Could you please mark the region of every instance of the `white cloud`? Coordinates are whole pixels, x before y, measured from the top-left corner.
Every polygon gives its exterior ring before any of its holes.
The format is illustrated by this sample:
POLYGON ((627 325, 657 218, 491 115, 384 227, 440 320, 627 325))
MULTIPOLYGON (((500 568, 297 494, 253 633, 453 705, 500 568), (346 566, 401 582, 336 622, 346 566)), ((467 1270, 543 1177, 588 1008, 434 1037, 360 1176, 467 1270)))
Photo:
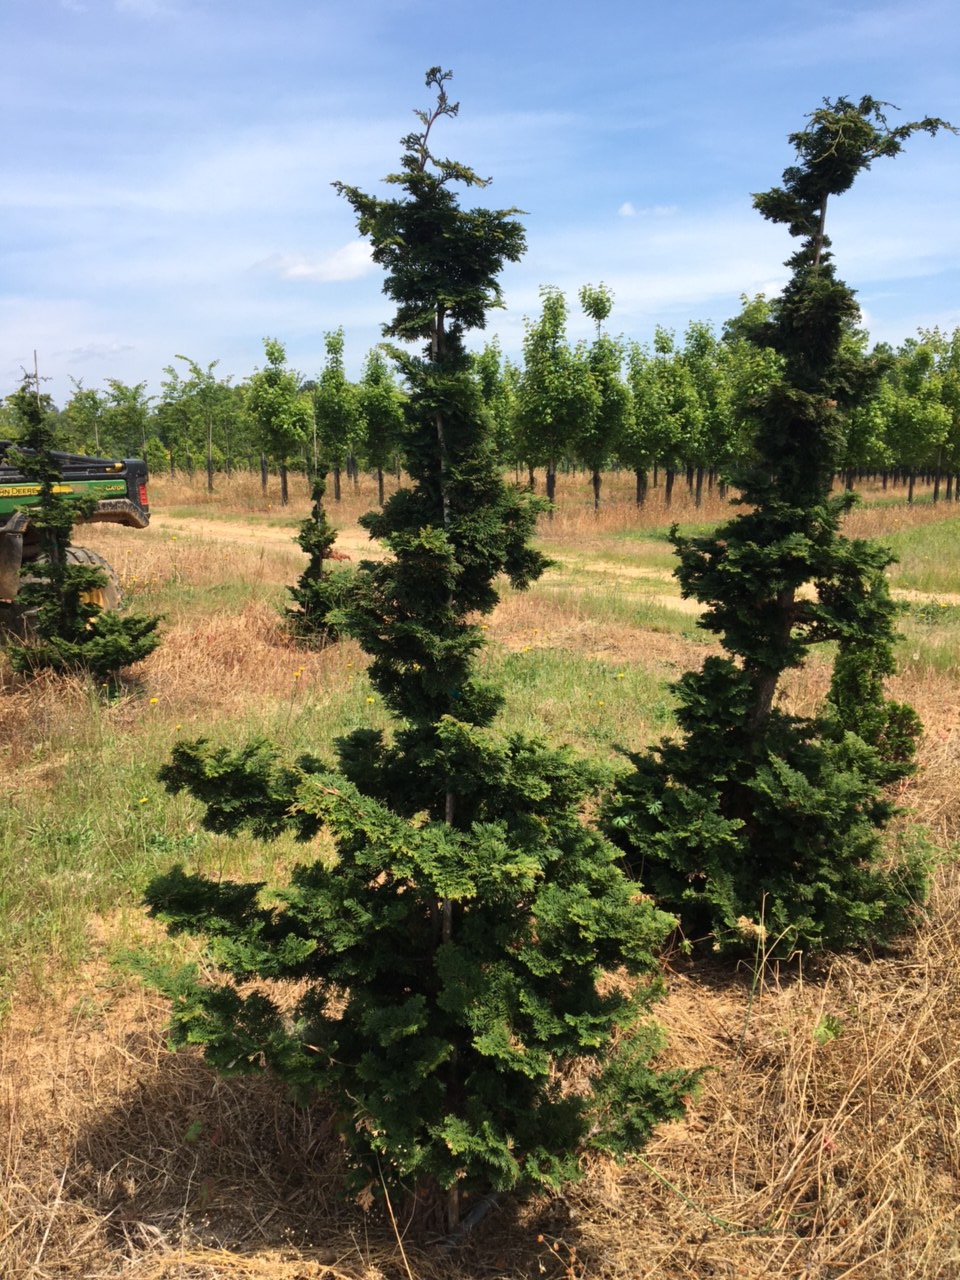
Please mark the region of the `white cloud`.
POLYGON ((643 217, 665 218, 673 216, 679 212, 679 207, 675 205, 659 205, 637 208, 629 201, 625 201, 618 210, 619 216, 628 218, 643 217))
POLYGON ((286 280, 326 283, 357 279, 370 273, 374 267, 369 244, 364 241, 352 241, 322 257, 287 254, 276 254, 255 265, 273 273, 286 280))
POLYGON ((54 353, 55 356, 64 358, 67 362, 72 364, 84 362, 91 360, 102 360, 111 359, 116 355, 121 353, 136 350, 132 344, 116 342, 92 342, 85 345, 54 353))

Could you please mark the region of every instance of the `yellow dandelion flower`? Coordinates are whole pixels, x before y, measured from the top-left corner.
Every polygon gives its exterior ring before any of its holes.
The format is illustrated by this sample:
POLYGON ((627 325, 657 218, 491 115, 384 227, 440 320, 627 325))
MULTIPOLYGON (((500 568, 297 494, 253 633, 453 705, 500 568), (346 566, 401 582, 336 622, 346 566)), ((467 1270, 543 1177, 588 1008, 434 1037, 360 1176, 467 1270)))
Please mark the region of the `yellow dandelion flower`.
POLYGON ((365 699, 368 704, 372 704, 375 702, 375 698, 373 696, 369 696, 365 699))
POLYGON ((625 673, 621 672, 617 672, 615 676, 616 679, 621 680, 625 678, 625 673))
POLYGON ((597 699, 597 705, 600 706, 604 706, 605 704, 604 700, 597 699))
POLYGON ((149 705, 157 705, 159 701, 158 697, 154 696, 149 699, 149 705))
POLYGON ((138 804, 146 804, 148 801, 148 797, 143 796, 138 799, 138 804))

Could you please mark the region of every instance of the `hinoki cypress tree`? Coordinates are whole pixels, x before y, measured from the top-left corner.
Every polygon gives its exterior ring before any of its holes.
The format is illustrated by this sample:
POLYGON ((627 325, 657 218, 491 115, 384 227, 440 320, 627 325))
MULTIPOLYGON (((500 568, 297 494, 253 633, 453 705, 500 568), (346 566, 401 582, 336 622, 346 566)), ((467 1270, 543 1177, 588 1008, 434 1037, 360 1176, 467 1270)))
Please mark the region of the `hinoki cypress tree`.
POLYGON ((5 642, 14 670, 33 673, 42 670, 91 675, 102 681, 113 680, 122 668, 140 661, 156 649, 158 617, 145 615, 123 616, 94 602, 96 595, 108 580, 102 569, 73 561, 68 551, 75 520, 91 513, 96 500, 69 500, 60 495, 61 469, 55 454, 55 434, 40 393, 40 380, 35 370, 12 399, 23 426, 18 449, 9 453, 25 476, 39 486, 38 502, 31 510, 32 526, 39 534, 43 555, 24 569, 25 579, 17 595, 17 606, 31 617, 25 640, 8 636, 5 642))
POLYGON ((890 128, 880 102, 866 96, 858 103, 827 100, 790 139, 798 155, 779 186, 754 198, 764 217, 786 226, 802 243, 788 263, 793 273, 781 296, 751 329, 751 340, 781 356, 781 373, 748 406, 754 446, 736 481, 746 510, 707 537, 673 537, 682 591, 707 606, 701 624, 720 636, 728 657, 712 657, 677 683, 681 737, 633 759, 635 767, 607 812, 608 827, 640 879, 662 905, 679 913, 690 936, 713 935, 717 947, 752 945, 760 934, 770 950, 834 948, 884 941, 902 930, 925 883, 920 858, 905 855, 893 869, 884 858, 879 833, 894 811, 880 788, 910 771, 919 724, 911 709, 885 701, 882 678, 893 670, 894 608, 883 572, 893 558, 881 547, 841 535, 840 521, 854 500, 848 492, 831 498, 831 485, 842 445, 844 414, 868 395, 880 370, 843 338, 860 314, 852 291, 836 276, 825 228, 829 197, 843 194, 876 157, 895 156, 914 131, 936 133, 945 123, 933 118, 890 128), (818 717, 793 716, 774 706, 782 673, 801 665, 812 646, 830 641, 839 645, 830 699, 818 717))
POLYGON ((331 569, 330 563, 334 558, 333 546, 336 540, 336 530, 329 524, 324 503, 326 488, 326 462, 320 464, 312 489, 312 507, 310 516, 301 522, 296 540, 308 557, 308 562, 296 585, 288 589, 296 607, 286 609, 287 624, 290 631, 301 640, 318 645, 340 638, 342 627, 338 613, 347 603, 356 574, 350 569, 331 569))
POLYGON ((173 996, 174 1038, 202 1045, 209 1060, 226 1072, 270 1067, 305 1096, 330 1099, 362 1192, 401 1185, 442 1196, 450 1226, 458 1219, 461 1191, 555 1186, 577 1175, 585 1147, 623 1153, 639 1146, 657 1121, 678 1114, 691 1074, 654 1072, 649 1060, 661 1037, 645 1015, 658 990, 652 954, 672 923, 637 892, 618 867, 618 851, 581 822, 579 807, 597 785, 589 768, 533 739, 499 736, 489 727, 503 699, 475 673, 483 638, 476 618, 494 608, 500 573, 522 589, 545 565, 528 544, 537 501, 505 486, 497 470, 490 429, 462 336, 499 303, 498 272, 523 250, 523 233, 511 210, 460 209, 455 188, 484 186, 468 167, 434 157, 429 144, 435 122, 458 111, 446 96, 447 74, 434 67, 426 77, 438 96, 432 111, 417 112, 423 130, 405 137, 401 172, 386 179, 400 194, 384 200, 341 185, 386 274, 384 289, 398 307, 386 336, 425 343, 421 355, 393 352, 408 385, 406 459, 412 482, 363 522, 390 552, 385 562, 364 564, 348 611, 351 628, 371 658, 370 678, 397 720, 392 739, 361 729, 339 742, 340 774, 311 758, 288 764, 269 743, 219 750, 202 741, 181 745, 163 775, 171 789, 188 788, 206 804, 209 828, 268 836, 289 826, 308 842, 325 826, 337 846, 335 864, 321 856, 295 869, 288 884, 265 896, 261 886, 218 882, 177 869, 151 884, 147 901, 172 928, 205 934, 220 981, 190 973, 160 977, 173 996), (303 984, 292 1014, 264 982, 303 984), (603 969, 623 968, 633 981, 598 985, 603 969), (583 1059, 576 1088, 564 1088, 562 1068, 583 1059))

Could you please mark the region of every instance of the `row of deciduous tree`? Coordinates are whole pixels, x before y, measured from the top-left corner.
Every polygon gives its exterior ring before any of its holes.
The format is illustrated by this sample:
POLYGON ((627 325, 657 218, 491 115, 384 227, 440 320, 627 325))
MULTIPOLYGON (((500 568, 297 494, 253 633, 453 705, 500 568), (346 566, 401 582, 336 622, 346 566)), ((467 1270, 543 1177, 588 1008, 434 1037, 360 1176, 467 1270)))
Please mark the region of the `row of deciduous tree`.
MULTIPOLYGON (((743 460, 753 432, 751 409, 779 375, 780 356, 749 339, 769 317, 771 304, 763 298, 744 299, 743 309, 717 333, 708 323, 692 322, 681 339, 660 325, 650 346, 612 336, 606 328, 614 297, 604 284, 580 289, 580 304, 597 326, 593 341, 573 343, 567 337, 568 306, 562 291, 549 285, 541 290, 542 312, 527 324, 520 364, 503 357, 495 339, 472 357, 472 371, 493 421, 501 462, 534 477, 542 469, 547 497, 554 498, 558 471, 581 466, 592 474, 596 504, 600 503, 602 472, 611 466, 635 471, 637 504, 644 503, 651 473, 670 503, 677 475, 684 477, 699 502, 705 484, 722 483, 743 460)), ((285 502, 287 466, 314 470, 319 458, 333 471, 333 500, 341 496, 341 476, 362 467, 378 473, 382 498, 383 475, 401 448, 404 397, 379 346, 368 352, 359 381, 345 376, 343 330, 325 334, 326 360, 317 380, 306 379, 287 365, 283 344, 265 339, 265 365, 240 383, 216 375, 217 360, 205 366, 182 355, 166 370, 159 397, 150 397, 145 381, 132 386, 111 378, 100 391, 77 382, 56 424, 61 447, 89 453, 145 457, 153 470, 206 468, 211 489, 215 472, 259 465, 279 469, 285 502)), ((875 391, 844 417, 844 443, 839 455, 850 486, 857 473, 893 473, 906 479, 912 499, 914 476, 932 476, 935 500, 960 496, 960 331, 921 330, 898 348, 870 346, 867 333, 851 324, 843 336, 847 356, 875 381, 875 391)), ((0 431, 17 436, 20 432, 13 396, 0 413, 0 431)))

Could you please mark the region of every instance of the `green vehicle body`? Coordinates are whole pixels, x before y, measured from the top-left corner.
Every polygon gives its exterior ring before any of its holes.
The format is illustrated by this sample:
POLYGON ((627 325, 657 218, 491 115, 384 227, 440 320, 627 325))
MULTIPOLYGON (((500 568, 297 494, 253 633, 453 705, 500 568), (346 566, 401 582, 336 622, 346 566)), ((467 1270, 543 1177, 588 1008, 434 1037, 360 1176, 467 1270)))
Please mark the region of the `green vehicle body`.
MULTIPOLYGON (((96 506, 91 514, 83 518, 84 522, 110 522, 137 528, 146 528, 150 517, 147 489, 148 474, 146 463, 138 459, 109 459, 59 452, 54 455, 57 459, 62 479, 56 490, 66 498, 96 498, 96 506)), ((0 604, 16 601, 22 571, 43 554, 41 539, 31 520, 31 510, 39 501, 40 486, 22 473, 15 460, 15 445, 8 441, 0 441, 0 604)), ((86 555, 100 561, 94 552, 86 555)), ((113 573, 102 561, 105 572, 113 573)))

